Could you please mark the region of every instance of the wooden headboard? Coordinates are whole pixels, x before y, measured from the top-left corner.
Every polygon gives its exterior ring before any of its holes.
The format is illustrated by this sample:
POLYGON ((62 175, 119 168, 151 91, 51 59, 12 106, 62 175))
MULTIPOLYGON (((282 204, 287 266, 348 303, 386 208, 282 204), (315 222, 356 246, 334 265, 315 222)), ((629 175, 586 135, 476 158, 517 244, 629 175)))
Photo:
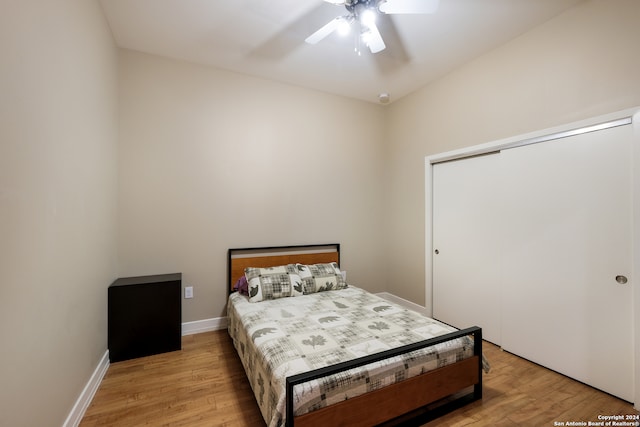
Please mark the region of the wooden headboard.
POLYGON ((238 279, 243 275, 246 267, 269 267, 294 263, 309 264, 337 262, 340 266, 340 244, 322 244, 318 245, 305 245, 272 247, 228 249, 228 293, 233 292, 233 288, 238 279))

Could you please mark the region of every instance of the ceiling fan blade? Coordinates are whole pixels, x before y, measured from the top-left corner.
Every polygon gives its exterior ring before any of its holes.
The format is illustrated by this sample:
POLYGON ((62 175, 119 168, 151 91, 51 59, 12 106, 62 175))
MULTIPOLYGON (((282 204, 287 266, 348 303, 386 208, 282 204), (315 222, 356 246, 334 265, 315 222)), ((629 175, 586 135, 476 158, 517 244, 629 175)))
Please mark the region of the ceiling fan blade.
POLYGON ((337 17, 330 21, 318 30, 304 40, 310 44, 315 44, 322 40, 329 35, 335 31, 341 24, 344 18, 342 17, 337 17))
POLYGON ((391 14, 422 14, 435 13, 439 6, 439 0, 385 0, 379 6, 379 10, 384 13, 391 14))
POLYGON ((369 48, 372 53, 377 53, 385 49, 386 46, 379 31, 377 27, 373 22, 368 27, 367 31, 364 35, 364 42, 369 48))
POLYGON ((393 72, 400 66, 407 63, 411 60, 409 54, 405 48, 403 40, 396 27, 393 15, 381 14, 376 22, 377 27, 379 31, 383 36, 384 42, 386 46, 385 50, 376 55, 376 64, 382 73, 388 74, 393 72))

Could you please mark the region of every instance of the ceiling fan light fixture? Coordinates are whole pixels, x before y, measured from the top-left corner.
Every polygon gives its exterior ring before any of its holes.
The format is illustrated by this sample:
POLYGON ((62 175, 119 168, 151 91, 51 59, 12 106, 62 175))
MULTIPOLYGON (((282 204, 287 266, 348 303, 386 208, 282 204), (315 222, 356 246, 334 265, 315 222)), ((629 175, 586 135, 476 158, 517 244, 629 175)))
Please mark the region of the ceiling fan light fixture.
POLYGON ((377 14, 376 13, 373 9, 368 8, 364 10, 363 10, 361 14, 359 15, 359 19, 361 24, 367 27, 370 27, 376 23, 377 14))
POLYGON ((348 19, 344 18, 342 18, 338 24, 337 29, 337 33, 342 36, 345 36, 349 34, 351 30, 351 23, 348 19))
POLYGON ((356 43, 356 51, 360 55, 359 45, 360 41, 368 46, 371 53, 377 53, 387 48, 376 24, 378 13, 394 14, 399 13, 419 14, 435 12, 440 0, 324 0, 335 5, 342 5, 346 8, 348 15, 334 18, 304 40, 310 44, 315 44, 335 32, 341 35, 346 35, 350 30, 351 23, 357 22, 360 29, 360 35, 355 37, 356 43))

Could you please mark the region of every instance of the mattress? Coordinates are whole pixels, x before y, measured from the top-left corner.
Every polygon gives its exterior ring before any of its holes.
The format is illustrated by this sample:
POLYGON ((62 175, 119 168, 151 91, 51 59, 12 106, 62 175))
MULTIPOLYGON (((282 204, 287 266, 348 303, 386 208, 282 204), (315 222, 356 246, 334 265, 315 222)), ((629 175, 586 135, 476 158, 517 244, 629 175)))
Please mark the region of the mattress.
MULTIPOLYGON (((454 328, 393 303, 353 286, 343 289, 253 303, 237 292, 230 294, 228 308, 228 330, 243 364, 263 416, 269 427, 284 426, 285 413, 285 377, 453 332, 454 328)), ((294 412, 296 416, 333 404, 455 362, 473 356, 473 339, 464 337, 299 385, 294 390, 294 412)))

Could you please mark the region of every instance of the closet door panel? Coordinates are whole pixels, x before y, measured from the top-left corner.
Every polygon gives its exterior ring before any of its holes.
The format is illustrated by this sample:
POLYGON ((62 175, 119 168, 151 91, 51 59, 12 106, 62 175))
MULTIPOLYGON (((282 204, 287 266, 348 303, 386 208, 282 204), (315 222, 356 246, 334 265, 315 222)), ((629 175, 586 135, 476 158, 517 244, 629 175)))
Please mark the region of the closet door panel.
POLYGON ((433 166, 433 254, 433 317, 458 328, 477 326, 483 327, 483 337, 496 344, 500 344, 500 259, 501 255, 500 210, 500 153, 437 164, 433 166))
POLYGON ((627 400, 633 401, 632 281, 631 274, 631 193, 632 129, 630 125, 502 151, 505 209, 502 214, 504 219, 503 292, 502 346, 507 350, 627 400), (616 276, 624 276, 629 279, 625 285, 616 281, 616 276))

